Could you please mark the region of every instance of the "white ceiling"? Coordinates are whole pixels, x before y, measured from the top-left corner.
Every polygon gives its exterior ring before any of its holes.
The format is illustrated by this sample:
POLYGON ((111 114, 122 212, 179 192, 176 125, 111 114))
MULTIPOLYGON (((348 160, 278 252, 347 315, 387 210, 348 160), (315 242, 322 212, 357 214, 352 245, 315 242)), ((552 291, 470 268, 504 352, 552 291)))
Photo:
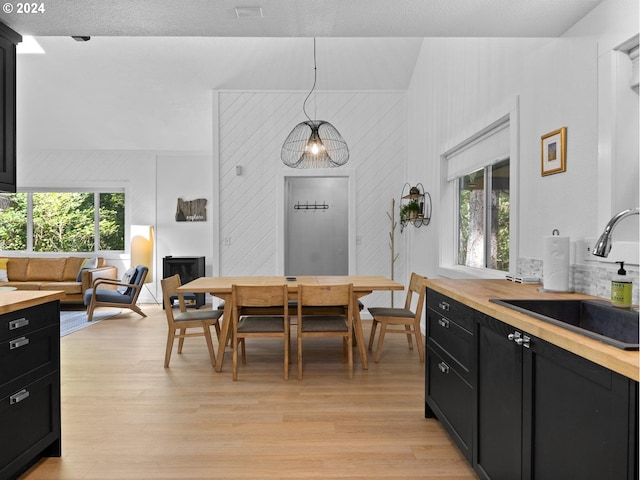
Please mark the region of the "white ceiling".
POLYGON ((10 1, 3 4, 0 20, 21 34, 44 36, 88 35, 93 36, 158 36, 277 37, 322 36, 345 37, 396 37, 465 36, 536 37, 559 36, 598 4, 602 0, 178 0, 59 0, 24 2, 29 5, 43 5, 44 13, 6 13, 6 4, 17 8, 18 2, 10 1), (235 7, 262 7, 262 17, 237 19, 235 7))
MULTIPOLYGON (((55 61, 78 79, 97 82, 103 77, 115 74, 156 78, 159 84, 190 85, 210 89, 267 90, 306 90, 313 84, 313 36, 317 37, 318 90, 402 90, 408 87, 424 37, 557 37, 599 4, 601 0, 180 0, 54 0, 35 3, 44 5, 45 13, 0 13, 0 21, 23 35, 35 35, 48 54, 44 56, 22 55, 18 62, 19 71, 53 72, 53 66, 42 71, 38 65, 55 61), (259 5, 264 16, 256 18, 237 18, 234 8, 259 5), (74 42, 72 35, 92 36, 89 42, 74 42)), ((17 6, 17 2, 10 0, 3 5, 17 6)))

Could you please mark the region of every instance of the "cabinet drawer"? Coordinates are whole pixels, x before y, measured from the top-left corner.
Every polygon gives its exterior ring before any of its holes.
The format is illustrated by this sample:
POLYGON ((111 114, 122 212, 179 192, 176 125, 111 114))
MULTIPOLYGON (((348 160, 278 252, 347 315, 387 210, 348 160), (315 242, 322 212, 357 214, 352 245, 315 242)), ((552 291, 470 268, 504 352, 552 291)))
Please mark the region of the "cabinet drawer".
POLYGON ((473 309, 436 291, 427 288, 427 306, 449 319, 455 321, 463 328, 469 331, 473 331, 474 320, 473 309))
POLYGON ((59 379, 57 371, 21 388, 0 399, 0 423, 3 433, 0 437, 0 478, 11 478, 23 468, 23 466, 46 450, 49 455, 60 455, 60 398, 59 379))
POLYGON ((53 324, 59 324, 59 317, 58 302, 55 301, 36 306, 23 309, 0 316, 0 342, 20 336, 53 324))
POLYGON ((427 327, 428 337, 430 341, 434 342, 450 355, 467 371, 471 370, 473 353, 473 335, 468 331, 449 318, 435 311, 431 308, 427 308, 427 327))
POLYGON ((4 390, 3 385, 33 371, 39 377, 58 369, 59 359, 59 328, 56 324, 45 328, 30 332, 0 343, 0 396, 4 390))
POLYGON ((438 353, 436 348, 427 348, 427 383, 426 392, 427 402, 452 438, 465 455, 471 461, 473 424, 474 397, 472 388, 443 357, 438 353))

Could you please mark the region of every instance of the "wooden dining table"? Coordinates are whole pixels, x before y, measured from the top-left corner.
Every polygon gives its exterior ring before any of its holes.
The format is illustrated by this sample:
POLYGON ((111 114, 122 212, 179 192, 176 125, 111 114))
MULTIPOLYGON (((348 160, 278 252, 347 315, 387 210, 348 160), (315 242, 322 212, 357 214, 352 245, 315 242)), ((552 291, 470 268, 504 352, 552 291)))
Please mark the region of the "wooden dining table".
MULTIPOLYGON (((178 288, 178 295, 182 296, 186 293, 208 293, 224 301, 224 310, 215 369, 221 371, 224 359, 225 348, 229 340, 232 311, 231 297, 232 285, 288 285, 289 298, 294 301, 297 297, 298 286, 306 284, 319 284, 323 285, 352 283, 354 295, 354 305, 357 305, 360 298, 370 294, 375 291, 396 291, 405 289, 403 285, 383 276, 369 276, 349 275, 347 276, 300 276, 294 277, 272 276, 201 277, 188 282, 178 288)), ((359 310, 356 306, 354 310, 354 331, 363 369, 368 369, 368 360, 359 310)))

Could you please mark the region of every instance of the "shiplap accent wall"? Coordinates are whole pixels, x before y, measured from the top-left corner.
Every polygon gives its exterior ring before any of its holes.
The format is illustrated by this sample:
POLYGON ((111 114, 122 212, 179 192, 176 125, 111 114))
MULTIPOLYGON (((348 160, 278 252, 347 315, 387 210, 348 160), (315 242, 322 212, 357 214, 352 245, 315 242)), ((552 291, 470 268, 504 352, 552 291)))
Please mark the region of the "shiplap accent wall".
MULTIPOLYGON (((219 91, 217 95, 218 126, 220 241, 220 275, 274 275, 281 270, 278 248, 284 237, 278 226, 279 184, 283 171, 290 170, 280 162, 280 152, 283 141, 296 124, 305 120, 301 107, 307 92, 257 91, 219 91), (242 175, 236 175, 236 166, 242 166, 242 175)), ((406 92, 319 92, 312 94, 306 110, 314 118, 329 121, 340 131, 350 147, 350 161, 345 167, 355 171, 356 198, 355 217, 356 253, 355 274, 390 276, 389 223, 386 212, 390 210, 392 198, 398 203, 406 177, 406 92)), ((401 255, 396 265, 395 278, 405 284, 406 277, 403 245, 405 237, 399 234, 399 226, 396 230, 396 249, 401 255)), ((367 303, 383 300, 371 295, 367 303)), ((341 168, 331 169, 339 176, 341 168)), ((388 292, 383 299, 388 300, 388 292)))

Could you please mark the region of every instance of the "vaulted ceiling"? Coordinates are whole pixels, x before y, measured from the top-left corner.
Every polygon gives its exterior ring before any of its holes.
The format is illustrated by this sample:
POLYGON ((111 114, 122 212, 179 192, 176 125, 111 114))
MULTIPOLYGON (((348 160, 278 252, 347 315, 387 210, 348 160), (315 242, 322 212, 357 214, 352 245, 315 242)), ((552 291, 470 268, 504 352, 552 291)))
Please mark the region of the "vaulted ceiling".
POLYGON ((558 36, 597 5, 602 0, 250 0, 62 0, 29 2, 29 5, 42 5, 44 12, 17 13, 18 3, 11 0, 5 4, 0 20, 22 34, 45 36, 86 35, 97 36, 197 36, 290 37, 307 36, 362 37, 499 36, 504 37, 535 37, 558 36), (240 16, 236 15, 236 7, 245 7, 240 16), (13 11, 9 14, 7 6, 15 4, 13 11), (252 16, 251 11, 258 12, 258 16, 252 16))
POLYGON ((43 11, 17 13, 18 3, 9 0, 0 14, 0 21, 23 35, 35 35, 50 59, 22 56, 18 63, 26 70, 38 63, 57 61, 89 81, 109 65, 109 74, 154 76, 163 82, 195 83, 202 87, 217 89, 257 89, 302 90, 310 88, 313 81, 313 37, 317 37, 318 90, 390 90, 407 88, 424 37, 557 37, 599 4, 602 0, 256 0, 248 2, 244 0, 62 0, 35 2, 43 11), (75 42, 70 36, 91 36, 89 42, 75 42), (14 9, 9 14, 6 5, 14 9))

